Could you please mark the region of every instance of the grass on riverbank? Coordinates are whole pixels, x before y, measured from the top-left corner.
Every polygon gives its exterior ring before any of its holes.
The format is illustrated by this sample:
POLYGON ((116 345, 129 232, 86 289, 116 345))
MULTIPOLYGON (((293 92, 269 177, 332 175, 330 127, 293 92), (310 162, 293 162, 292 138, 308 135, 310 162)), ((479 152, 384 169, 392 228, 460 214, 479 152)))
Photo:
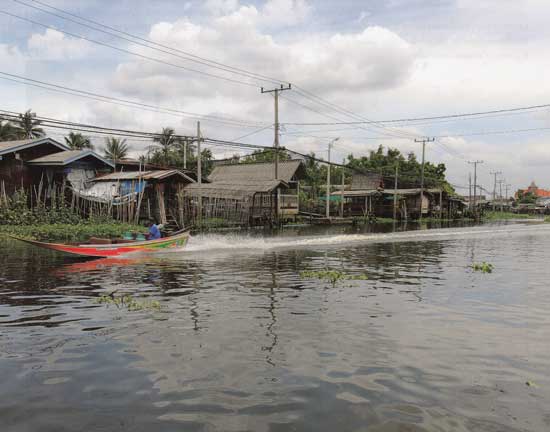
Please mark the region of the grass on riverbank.
POLYGON ((70 224, 45 224, 23 225, 0 225, 0 235, 5 235, 9 234, 30 239, 46 241, 71 241, 84 240, 92 237, 115 238, 121 237, 123 233, 135 231, 142 232, 146 231, 144 227, 137 225, 124 223, 110 222, 108 223, 92 223, 70 224))
POLYGON ((481 219, 489 221, 498 220, 503 220, 524 219, 538 219, 538 217, 534 215, 517 213, 508 212, 492 211, 486 211, 481 219))

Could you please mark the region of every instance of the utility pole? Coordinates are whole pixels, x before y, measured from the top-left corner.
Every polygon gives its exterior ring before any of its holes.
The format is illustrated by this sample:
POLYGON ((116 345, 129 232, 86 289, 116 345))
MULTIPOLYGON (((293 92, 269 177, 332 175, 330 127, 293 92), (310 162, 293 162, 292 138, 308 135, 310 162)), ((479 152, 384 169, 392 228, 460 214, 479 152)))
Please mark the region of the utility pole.
POLYGON ((183 144, 183 166, 184 170, 187 169, 187 152, 188 140, 189 139, 185 138, 183 144))
POLYGON ((202 186, 202 170, 201 139, 201 135, 200 120, 197 123, 197 179, 199 186, 198 209, 198 215, 199 227, 202 223, 202 190, 201 192, 202 186))
POLYGON ((395 169, 394 189, 393 210, 393 217, 394 223, 395 223, 397 216, 397 196, 398 176, 398 170, 399 166, 398 162, 396 162, 395 169))
POLYGON ((435 138, 426 138, 422 139, 415 139, 415 142, 422 142, 422 156, 421 177, 421 181, 420 204, 420 214, 419 221, 422 222, 423 210, 424 185, 424 180, 425 158, 425 146, 427 142, 431 142, 435 141, 435 138))
POLYGON ((473 164, 474 166, 474 191, 473 202, 474 212, 476 207, 477 185, 477 165, 483 163, 483 161, 481 160, 477 160, 475 161, 468 161, 468 164, 473 164))
POLYGON ((270 90, 266 90, 261 86, 261 93, 274 93, 274 137, 275 159, 275 166, 274 179, 277 180, 278 178, 279 149, 279 114, 278 116, 279 106, 278 101, 280 92, 291 89, 291 84, 289 83, 286 87, 281 84, 280 87, 275 88, 270 90))
POLYGON ((509 190, 510 189, 512 185, 510 184, 506 184, 505 187, 505 198, 506 202, 508 202, 508 198, 509 190))
POLYGON ((340 215, 343 219, 344 217, 344 198, 345 178, 345 167, 346 159, 344 159, 342 165, 341 186, 341 192, 340 211, 340 215))
POLYGON ((331 163, 330 158, 331 160, 331 149, 334 143, 335 142, 339 140, 339 137, 338 137, 329 142, 328 147, 328 157, 327 174, 326 195, 326 218, 329 219, 330 217, 330 179, 331 163))
POLYGON ((505 180, 502 180, 502 179, 498 181, 500 189, 500 210, 502 213, 503 209, 503 204, 502 187, 503 183, 505 183, 505 180))
POLYGON ((502 172, 498 171, 494 171, 496 172, 490 172, 490 175, 494 175, 494 180, 493 199, 493 212, 495 209, 496 191, 497 180, 497 176, 502 174, 502 172))
POLYGON ((470 211, 471 211, 472 207, 472 194, 471 185, 472 187, 471 171, 469 174, 469 198, 468 203, 470 211))

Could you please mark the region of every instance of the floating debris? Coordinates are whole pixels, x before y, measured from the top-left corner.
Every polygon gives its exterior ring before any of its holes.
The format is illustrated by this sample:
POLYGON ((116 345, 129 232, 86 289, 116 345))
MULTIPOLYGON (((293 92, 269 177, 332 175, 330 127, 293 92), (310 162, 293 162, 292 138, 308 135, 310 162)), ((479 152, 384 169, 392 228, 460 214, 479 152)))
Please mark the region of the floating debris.
POLYGON ((155 310, 160 310, 162 307, 159 301, 155 300, 149 300, 139 301, 135 299, 130 295, 118 296, 114 296, 114 292, 107 295, 103 295, 96 299, 96 303, 111 305, 114 305, 118 308, 126 307, 128 311, 155 310))
POLYGON ((365 274, 357 275, 353 275, 347 274, 341 271, 333 270, 325 270, 321 271, 304 271, 299 274, 302 279, 319 279, 324 280, 330 282, 334 286, 338 281, 345 280, 367 280, 368 276, 365 274))
POLYGON ((483 263, 475 263, 472 265, 472 269, 475 271, 480 271, 484 273, 492 273, 494 268, 495 267, 491 264, 486 262, 481 262, 483 263))

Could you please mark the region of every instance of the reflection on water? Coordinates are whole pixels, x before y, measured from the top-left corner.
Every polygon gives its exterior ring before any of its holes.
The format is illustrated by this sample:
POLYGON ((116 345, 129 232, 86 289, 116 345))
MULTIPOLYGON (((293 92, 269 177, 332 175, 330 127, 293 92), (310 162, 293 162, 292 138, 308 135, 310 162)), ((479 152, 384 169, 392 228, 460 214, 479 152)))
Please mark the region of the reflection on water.
POLYGON ((507 225, 395 233, 364 233, 351 228, 322 228, 322 233, 299 227, 271 238, 259 233, 247 235, 209 235, 192 239, 186 251, 157 258, 140 257, 117 260, 77 261, 10 241, 0 240, 0 391, 0 418, 3 431, 42 430, 158 430, 289 431, 542 431, 550 429, 549 328, 550 297, 548 293, 550 225, 507 225), (96 297, 109 293, 157 299, 162 303, 161 311, 131 311, 94 302, 96 297), (368 274, 369 280, 346 280, 335 284, 300 277, 300 271, 329 268, 352 274, 368 274), (491 275, 471 271, 471 263, 489 260, 496 268, 491 275))

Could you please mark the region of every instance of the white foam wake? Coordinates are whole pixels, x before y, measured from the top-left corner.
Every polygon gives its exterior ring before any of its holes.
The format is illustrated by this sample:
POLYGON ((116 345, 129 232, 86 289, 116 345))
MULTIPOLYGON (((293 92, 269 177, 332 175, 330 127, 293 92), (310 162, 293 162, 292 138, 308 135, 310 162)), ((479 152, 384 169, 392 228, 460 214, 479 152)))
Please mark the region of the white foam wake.
POLYGON ((309 236, 273 237, 263 237, 250 235, 220 234, 206 234, 191 237, 185 251, 189 252, 254 250, 258 251, 275 249, 296 248, 305 248, 319 246, 329 246, 381 242, 406 241, 441 240, 475 236, 496 236, 517 233, 528 233, 533 232, 550 234, 550 225, 527 226, 519 225, 507 225, 509 226, 491 227, 451 228, 376 234, 344 234, 309 236))

